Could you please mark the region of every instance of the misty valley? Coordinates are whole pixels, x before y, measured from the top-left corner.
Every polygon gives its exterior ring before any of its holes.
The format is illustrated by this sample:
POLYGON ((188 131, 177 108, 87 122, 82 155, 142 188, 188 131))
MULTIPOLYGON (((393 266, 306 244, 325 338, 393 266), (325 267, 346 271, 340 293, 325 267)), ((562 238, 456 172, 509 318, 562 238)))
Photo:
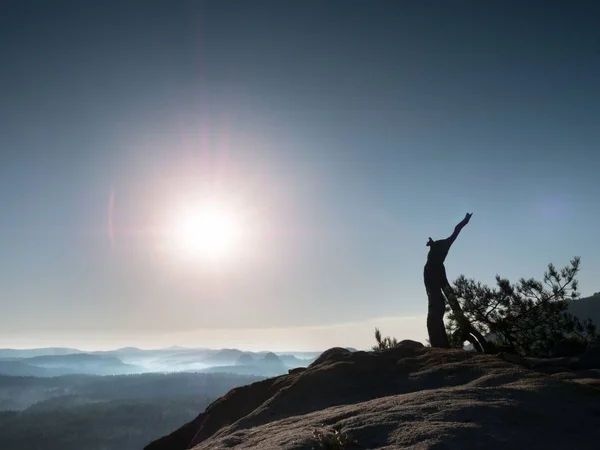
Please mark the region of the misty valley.
POLYGON ((138 449, 195 417, 212 402, 235 387, 249 384, 262 379, 287 373, 289 369, 306 366, 318 356, 318 352, 312 353, 276 354, 269 352, 244 352, 234 349, 209 350, 174 347, 162 350, 144 350, 129 348, 103 352, 84 352, 74 349, 0 350, 0 449, 26 449, 63 450, 138 449))

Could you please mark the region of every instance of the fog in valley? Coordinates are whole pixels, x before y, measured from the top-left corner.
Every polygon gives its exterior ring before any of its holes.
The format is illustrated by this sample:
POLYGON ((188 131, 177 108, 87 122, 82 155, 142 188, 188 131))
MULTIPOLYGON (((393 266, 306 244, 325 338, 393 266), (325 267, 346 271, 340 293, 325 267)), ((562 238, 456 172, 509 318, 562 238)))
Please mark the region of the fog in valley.
POLYGON ((32 349, 28 350, 0 349, 0 449, 35 449, 42 439, 49 450, 118 448, 123 449, 137 449, 193 418, 213 401, 235 387, 249 384, 269 377, 281 375, 296 367, 305 367, 317 357, 319 352, 288 353, 246 352, 235 349, 198 349, 174 347, 168 349, 148 350, 125 348, 109 351, 85 352, 77 349, 61 348, 32 349))

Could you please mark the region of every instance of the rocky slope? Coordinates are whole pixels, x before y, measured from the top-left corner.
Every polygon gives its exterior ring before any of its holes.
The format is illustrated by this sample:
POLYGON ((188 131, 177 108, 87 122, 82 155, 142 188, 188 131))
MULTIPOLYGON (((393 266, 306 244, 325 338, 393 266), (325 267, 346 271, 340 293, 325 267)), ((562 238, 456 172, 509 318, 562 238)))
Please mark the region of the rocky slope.
POLYGON ((194 420, 168 435, 148 445, 144 450, 273 449, 303 450, 314 449, 487 449, 600 449, 600 347, 578 358, 559 358, 551 361, 522 358, 506 355, 483 355, 467 351, 424 348, 419 343, 404 341, 403 347, 380 353, 354 352, 339 348, 328 350, 306 369, 295 369, 289 374, 234 389, 211 405, 194 420))

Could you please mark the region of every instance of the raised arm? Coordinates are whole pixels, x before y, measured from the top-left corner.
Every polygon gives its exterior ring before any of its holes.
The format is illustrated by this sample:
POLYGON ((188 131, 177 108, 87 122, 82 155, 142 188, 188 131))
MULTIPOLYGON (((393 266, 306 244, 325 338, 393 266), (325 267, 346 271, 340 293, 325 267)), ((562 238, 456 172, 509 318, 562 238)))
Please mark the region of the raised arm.
POLYGON ((467 213, 464 218, 461 222, 457 224, 452 234, 448 239, 452 244, 454 241, 458 236, 460 232, 464 226, 469 223, 472 213, 467 213))

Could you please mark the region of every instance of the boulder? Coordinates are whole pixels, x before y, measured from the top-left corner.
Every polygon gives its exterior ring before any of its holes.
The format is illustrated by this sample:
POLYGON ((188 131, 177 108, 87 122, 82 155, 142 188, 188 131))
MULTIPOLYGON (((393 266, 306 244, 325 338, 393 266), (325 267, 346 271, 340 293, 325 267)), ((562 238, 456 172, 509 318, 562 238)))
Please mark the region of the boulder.
POLYGON ((398 343, 398 347, 403 348, 424 348, 424 345, 420 342, 412 340, 404 339, 406 340, 403 340, 398 343))

